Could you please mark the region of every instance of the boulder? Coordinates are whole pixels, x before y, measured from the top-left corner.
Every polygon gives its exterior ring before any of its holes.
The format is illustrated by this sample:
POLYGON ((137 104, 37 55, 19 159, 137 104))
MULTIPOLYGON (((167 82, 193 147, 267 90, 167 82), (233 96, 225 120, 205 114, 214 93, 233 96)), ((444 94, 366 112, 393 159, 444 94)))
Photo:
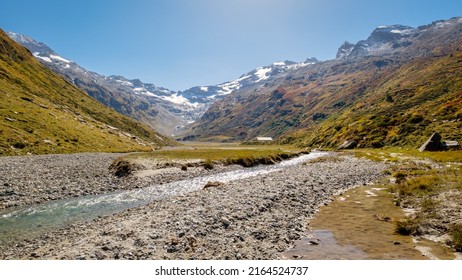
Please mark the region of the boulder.
POLYGON ((337 148, 340 149, 352 149, 356 147, 357 146, 357 142, 354 140, 346 140, 337 148))
POLYGON ((444 148, 444 149, 451 150, 456 150, 460 148, 460 143, 459 145, 458 141, 448 140, 444 141, 443 140, 442 144, 444 148))
POLYGON ((439 151, 444 149, 444 148, 441 142, 442 137, 437 133, 436 132, 431 135, 431 137, 420 147, 419 151, 421 152, 426 151, 439 151))
POLYGON ((225 184, 221 182, 217 181, 211 182, 210 180, 203 188, 204 190, 210 188, 214 188, 223 187, 225 184))

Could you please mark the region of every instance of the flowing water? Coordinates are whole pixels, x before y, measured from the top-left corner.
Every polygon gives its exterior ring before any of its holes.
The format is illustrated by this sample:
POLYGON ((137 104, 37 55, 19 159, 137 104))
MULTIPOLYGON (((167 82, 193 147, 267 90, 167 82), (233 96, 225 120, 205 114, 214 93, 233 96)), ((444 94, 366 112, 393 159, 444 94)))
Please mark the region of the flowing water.
POLYGON ((156 185, 145 188, 91 196, 85 196, 18 208, 8 209, 0 211, 0 246, 18 239, 31 238, 40 234, 79 222, 89 221, 99 217, 114 214, 124 210, 145 205, 152 202, 170 197, 184 194, 201 189, 208 181, 219 181, 224 183, 274 172, 326 155, 326 152, 315 152, 273 165, 260 166, 199 177, 188 180, 178 181, 166 184, 156 185))

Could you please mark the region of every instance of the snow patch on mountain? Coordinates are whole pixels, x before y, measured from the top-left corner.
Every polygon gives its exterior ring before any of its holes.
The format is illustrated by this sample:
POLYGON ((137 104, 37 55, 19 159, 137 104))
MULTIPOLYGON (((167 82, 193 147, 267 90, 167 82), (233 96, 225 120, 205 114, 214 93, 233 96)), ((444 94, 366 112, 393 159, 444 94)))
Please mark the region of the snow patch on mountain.
POLYGON ((52 53, 49 57, 54 60, 56 60, 66 63, 71 63, 71 61, 65 59, 57 55, 52 55, 52 53))
MULTIPOLYGON (((302 62, 278 61, 268 66, 259 67, 233 80, 216 85, 200 86, 194 87, 182 92, 177 92, 148 83, 144 83, 137 79, 130 79, 120 76, 105 76, 87 70, 76 63, 59 55, 47 46, 27 36, 16 33, 8 32, 10 37, 30 50, 37 59, 54 70, 65 76, 76 85, 84 88, 95 87, 97 92, 99 87, 106 89, 110 92, 114 92, 118 96, 123 96, 123 100, 130 100, 134 102, 131 96, 136 97, 136 104, 142 104, 136 108, 127 110, 150 110, 154 108, 160 112, 167 111, 179 118, 185 123, 190 123, 201 117, 211 104, 227 95, 239 90, 244 90, 260 83, 266 83, 287 74, 289 72, 318 62, 317 59, 311 57, 302 62)), ((120 109, 124 104, 118 105, 118 101, 114 101, 115 106, 120 109)), ((109 98, 105 97, 104 102, 108 102, 109 98)), ((114 103, 108 103, 110 107, 114 103)))
POLYGON ((51 58, 49 57, 40 56, 38 52, 33 53, 33 55, 38 59, 51 63, 53 62, 51 58))
POLYGON ((159 97, 165 100, 169 101, 176 104, 181 104, 188 105, 195 108, 196 104, 190 103, 189 100, 188 100, 182 96, 181 96, 176 93, 175 94, 168 96, 161 96, 159 97))
POLYGON ((256 75, 258 79, 254 82, 256 83, 269 78, 267 74, 271 71, 271 68, 266 68, 260 67, 256 69, 255 75, 256 75))

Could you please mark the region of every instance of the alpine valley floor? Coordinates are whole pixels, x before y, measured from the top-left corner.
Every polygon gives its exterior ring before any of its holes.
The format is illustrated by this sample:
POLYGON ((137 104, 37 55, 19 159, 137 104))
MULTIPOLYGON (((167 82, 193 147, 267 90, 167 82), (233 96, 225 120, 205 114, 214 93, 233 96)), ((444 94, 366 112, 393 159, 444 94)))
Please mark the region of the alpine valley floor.
MULTIPOLYGON (((0 259, 279 259, 305 232, 308 220, 316 213, 319 207, 331 201, 334 194, 375 181, 383 175, 386 164, 343 154, 339 160, 311 162, 294 166, 270 173, 233 181, 227 183, 154 202, 147 205, 82 223, 77 223, 64 228, 45 233, 37 237, 20 240, 9 245, 2 245, 0 259)), ((2 193, 11 184, 25 182, 41 174, 49 174, 41 177, 41 185, 51 187, 53 199, 66 198, 68 192, 77 196, 89 193, 97 193, 111 185, 110 190, 145 187, 149 185, 196 177, 208 173, 216 173, 244 168, 236 165, 218 166, 211 170, 195 167, 182 171, 177 167, 170 167, 161 172, 140 176, 135 175, 122 179, 115 178, 108 170, 109 164, 119 155, 97 154, 79 154, 32 157, 28 166, 18 173, 18 168, 4 168, 22 159, 14 157, 2 157, 2 181, 8 178, 9 182, 2 182, 2 193), (54 168, 46 169, 46 163, 51 164, 47 157, 54 157, 54 162, 61 162, 60 174, 54 174, 54 168), (91 183, 82 191, 80 181, 87 178, 91 183), (72 172, 76 167, 72 157, 78 157, 78 162, 85 163, 78 166, 78 171, 72 172)), ((22 192, 33 194, 37 184, 23 184, 22 192)), ((4 204, 8 205, 8 199, 3 195, 4 204)), ((19 200, 14 204, 26 204, 19 200)))

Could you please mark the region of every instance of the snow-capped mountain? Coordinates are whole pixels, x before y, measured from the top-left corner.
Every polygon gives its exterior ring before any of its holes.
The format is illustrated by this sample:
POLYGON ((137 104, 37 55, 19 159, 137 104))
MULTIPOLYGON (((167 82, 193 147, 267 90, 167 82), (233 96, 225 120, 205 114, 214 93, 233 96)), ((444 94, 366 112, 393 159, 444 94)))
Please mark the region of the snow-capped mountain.
POLYGON ((339 48, 337 52, 336 59, 342 59, 348 57, 348 56, 351 52, 355 46, 356 45, 347 41, 345 41, 339 48))
MULTIPOLYGON (((351 135, 356 135, 353 124, 359 119, 356 110, 369 110, 381 117, 389 112, 383 110, 384 106, 392 107, 400 102, 408 104, 399 108, 415 108, 415 112, 421 112, 417 107, 438 94, 445 95, 453 90, 454 97, 459 91, 454 86, 441 90, 440 80, 455 75, 457 66, 462 37, 462 18, 455 18, 445 21, 440 21, 424 26, 414 28, 401 25, 378 26, 366 39, 354 44, 346 42, 338 49, 337 58, 290 71, 273 81, 269 78, 256 87, 237 91, 214 103, 191 128, 184 139, 224 139, 228 141, 245 140, 252 140, 259 136, 277 137, 291 135, 285 140, 299 138, 300 143, 307 143, 300 136, 299 131, 306 130, 314 143, 318 144, 319 134, 324 133, 328 143, 334 143, 345 136, 344 129, 350 129, 351 135), (394 91, 395 102, 385 101, 385 96, 394 91), (429 90, 424 94, 414 89, 423 85, 429 90), (443 65, 453 65, 440 72, 431 72, 443 65), (403 90, 404 81, 415 84, 403 90), (448 70, 448 75, 430 75, 427 73, 445 73, 448 70), (334 124, 331 120, 338 120, 338 129, 334 129, 334 124), (345 119, 337 117, 339 112, 345 113, 345 119), (432 64, 436 59, 441 59, 444 63, 432 64), (414 94, 421 94, 419 98, 410 98, 414 94), (416 77, 412 75, 426 75, 423 77, 416 77), (421 67, 429 67, 424 72, 421 67), (317 126, 323 122, 325 126, 317 126), (383 95, 378 95, 379 90, 383 95), (336 138, 331 136, 336 133, 336 138)), ((267 67, 256 70, 253 74, 262 76, 271 73, 267 67)), ((364 140, 376 139, 373 130, 364 140)), ((380 125, 386 130, 388 126, 380 125)), ((448 101, 447 106, 454 104, 448 101)), ((437 109, 431 112, 437 114, 437 109)), ((401 109, 395 110, 400 114, 401 109)), ((404 117, 403 122, 408 122, 404 117)))
POLYGON ((87 70, 76 63, 60 56, 45 44, 37 41, 27 36, 20 34, 8 32, 8 35, 14 40, 29 49, 32 54, 41 62, 55 72, 59 73, 71 82, 105 105, 112 108, 121 113, 132 117, 146 124, 164 134, 171 135, 175 133, 175 129, 183 126, 195 120, 196 114, 194 113, 196 105, 191 103, 176 92, 148 83, 144 83, 137 79, 131 80, 121 76, 106 76, 87 70))
POLYGON ((184 91, 175 92, 163 87, 159 87, 150 83, 144 83, 138 79, 128 79, 119 75, 106 76, 87 70, 71 60, 62 57, 45 44, 21 34, 8 32, 9 37, 29 49, 36 58, 52 70, 58 73, 99 101, 121 113, 132 117, 146 124, 164 134, 174 136, 191 123, 199 119, 212 104, 235 91, 248 89, 253 86, 263 85, 292 71, 319 62, 316 58, 311 57, 302 62, 297 63, 290 61, 276 62, 270 65, 257 68, 241 76, 237 79, 216 85, 204 86, 196 86, 184 91))
POLYGON ((380 26, 376 28, 366 40, 359 41, 352 49, 348 56, 351 57, 355 57, 373 54, 379 55, 378 54, 390 51, 390 50, 409 45, 410 43, 409 39, 416 33, 416 28, 400 25, 393 25, 389 26, 380 26))
MULTIPOLYGON (((336 57, 338 59, 354 59, 366 56, 380 56, 389 54, 395 52, 401 52, 406 50, 406 48, 416 43, 416 38, 423 36, 435 36, 433 37, 443 36, 447 29, 462 23, 462 17, 457 17, 449 20, 436 21, 428 25, 420 26, 416 28, 402 25, 385 25, 376 27, 367 39, 359 41, 355 44, 346 42, 341 46, 339 48, 336 57)), ((406 54, 409 55, 416 55, 418 54, 406 54)), ((428 48, 420 48, 424 50, 428 48)), ((422 53, 418 55, 424 55, 422 53)))
POLYGON ((319 62, 316 58, 311 57, 302 62, 299 63, 291 61, 276 62, 270 65, 262 67, 259 67, 241 76, 237 79, 216 85, 210 86, 198 86, 179 93, 191 102, 204 103, 212 103, 233 92, 239 90, 243 90, 257 84, 262 84, 280 77, 292 70, 295 70, 319 62))

